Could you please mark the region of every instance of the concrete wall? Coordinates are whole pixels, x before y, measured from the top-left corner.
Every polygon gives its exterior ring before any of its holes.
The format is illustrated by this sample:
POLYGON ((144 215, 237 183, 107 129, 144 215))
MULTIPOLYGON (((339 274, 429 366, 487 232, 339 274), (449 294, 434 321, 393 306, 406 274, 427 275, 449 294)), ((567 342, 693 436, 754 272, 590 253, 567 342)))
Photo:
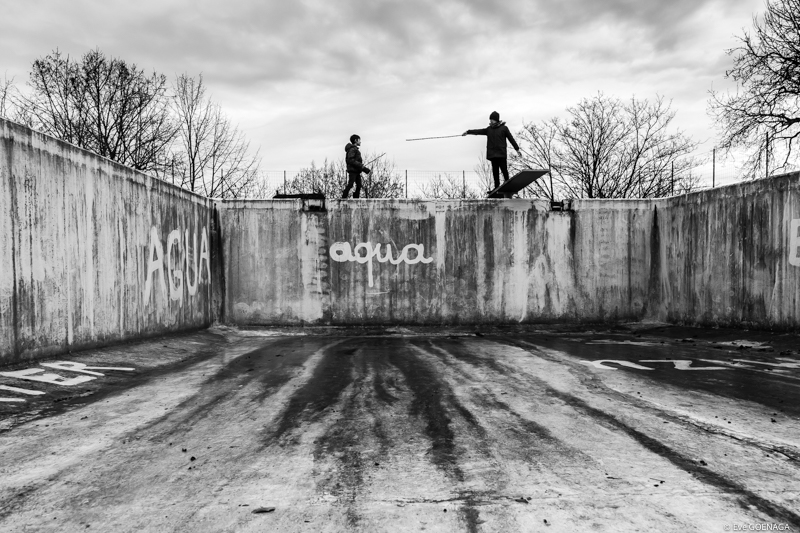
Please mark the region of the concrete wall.
POLYGON ((209 228, 213 206, 209 201, 19 125, 0 119, 0 224, 4 229, 0 234, 0 364, 127 338, 206 326, 212 321, 210 294, 209 228))
POLYGON ((421 201, 417 200, 328 200, 325 210, 317 210, 300 200, 210 201, 18 125, 0 119, 0 281, 0 364, 124 339, 207 326, 215 319, 238 325, 295 324, 431 324, 641 320, 648 319, 681 323, 789 329, 800 329, 800 173, 659 200, 577 200, 569 211, 550 211, 549 202, 534 200, 421 201))
POLYGON ((647 313, 650 302, 650 244, 655 202, 649 201, 575 201, 572 211, 552 212, 546 200, 421 201, 413 200, 328 200, 326 212, 305 211, 301 200, 219 202, 218 206, 223 249, 225 290, 224 321, 237 325, 314 323, 349 324, 387 323, 408 324, 453 323, 487 323, 639 319, 647 313))
POLYGON ((668 321, 694 324, 785 329, 797 329, 800 325, 800 269, 798 229, 800 225, 800 172, 774 178, 714 189, 674 198, 658 229, 662 265, 659 296, 661 307, 658 317, 668 321))
POLYGON ((574 200, 571 212, 550 212, 548 202, 532 200, 428 201, 408 200, 329 200, 325 212, 308 211, 301 200, 223 202, 218 205, 225 261, 224 321, 235 324, 361 324, 512 323, 516 322, 650 320, 699 325, 800 329, 800 174, 789 175, 658 200, 574 200), (404 247, 411 261, 396 261, 404 247), (425 260, 416 261, 420 250, 425 260))

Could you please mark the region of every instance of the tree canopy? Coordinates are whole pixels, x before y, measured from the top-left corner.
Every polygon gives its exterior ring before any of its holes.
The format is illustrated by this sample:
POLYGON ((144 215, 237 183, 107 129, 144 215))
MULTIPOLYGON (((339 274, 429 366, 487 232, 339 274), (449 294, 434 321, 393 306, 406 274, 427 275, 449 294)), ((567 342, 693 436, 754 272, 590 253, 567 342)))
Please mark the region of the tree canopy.
POLYGON ((175 135, 175 125, 169 110, 166 77, 155 73, 147 75, 135 65, 116 58, 108 58, 98 50, 90 50, 78 61, 57 51, 33 62, 29 83, 33 92, 24 102, 34 126, 41 131, 138 170, 155 172, 164 161, 163 154, 175 135))
POLYGON ((259 181, 259 159, 257 150, 253 155, 244 136, 207 94, 202 75, 192 78, 185 74, 178 76, 171 86, 165 76, 157 73, 147 74, 136 66, 121 59, 106 56, 97 48, 75 59, 56 51, 33 62, 26 92, 19 91, 10 79, 4 78, 0 84, 0 114, 28 126, 125 165, 210 197, 230 198, 256 195, 263 196, 265 192, 259 181))
MULTIPOLYGON (((340 160, 332 161, 325 160, 319 168, 312 160, 311 167, 301 169, 295 177, 287 183, 286 192, 298 194, 307 193, 322 193, 328 198, 340 198, 348 180, 345 160, 343 156, 340 160)), ((361 156, 372 172, 362 176, 361 198, 401 198, 405 195, 404 186, 400 174, 396 171, 394 161, 376 153, 367 151, 361 156)))
POLYGON ((800 0, 771 0, 767 4, 765 13, 760 17, 754 17, 752 31, 745 31, 743 36, 738 37, 739 45, 726 51, 733 59, 733 66, 724 76, 736 83, 735 91, 722 93, 712 91, 709 105, 710 111, 721 131, 721 147, 728 150, 743 149, 749 154, 748 164, 754 177, 767 172, 765 157, 771 160, 770 170, 786 168, 797 160, 797 142, 800 135, 800 0))
POLYGON ((639 100, 633 96, 628 102, 599 94, 593 98, 581 100, 577 105, 567 108, 567 119, 554 118, 536 123, 527 123, 519 134, 522 157, 512 156, 511 165, 516 171, 525 168, 549 168, 552 179, 538 180, 531 188, 532 194, 540 197, 609 198, 658 197, 692 189, 698 180, 689 172, 694 163, 689 155, 698 146, 693 140, 671 125, 675 115, 670 103, 658 96, 655 101, 639 100))

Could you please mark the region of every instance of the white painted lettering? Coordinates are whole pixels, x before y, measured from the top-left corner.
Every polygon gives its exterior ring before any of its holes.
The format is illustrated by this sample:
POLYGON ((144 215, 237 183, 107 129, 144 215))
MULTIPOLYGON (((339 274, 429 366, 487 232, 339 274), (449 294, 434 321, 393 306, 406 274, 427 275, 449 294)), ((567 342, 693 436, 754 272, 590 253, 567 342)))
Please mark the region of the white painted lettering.
POLYGON ((166 286, 163 274, 163 248, 156 228, 153 226, 150 233, 150 243, 148 257, 149 264, 147 270, 144 292, 144 299, 145 305, 149 305, 152 288, 153 277, 157 272, 159 275, 159 280, 163 295, 166 299, 167 293, 166 286))
POLYGON ((154 225, 151 229, 147 272, 144 291, 144 305, 149 305, 151 300, 155 274, 159 274, 158 280, 164 297, 183 305, 185 291, 190 296, 195 296, 202 283, 210 284, 210 256, 208 235, 204 226, 201 232, 199 253, 197 247, 197 232, 192 234, 193 241, 190 240, 189 230, 175 229, 168 234, 166 241, 166 255, 157 229, 154 225))
POLYGON ((337 262, 356 262, 360 264, 367 264, 369 288, 374 286, 373 274, 373 257, 380 263, 389 262, 395 266, 403 262, 410 265, 420 263, 427 264, 433 261, 433 257, 424 257, 424 244, 409 244, 404 247, 395 260, 392 256, 391 245, 386 244, 386 253, 381 256, 381 242, 374 245, 370 242, 356 244, 355 249, 347 242, 334 242, 329 249, 331 259, 337 262), (412 249, 416 255, 411 259, 408 254, 412 249))
POLYGON ((89 376, 77 376, 73 378, 64 378, 56 374, 50 373, 44 373, 44 369, 35 368, 27 369, 9 372, 0 372, 0 376, 10 377, 13 378, 54 384, 64 386, 72 386, 96 379, 95 377, 89 376))
POLYGON ((45 392, 9 386, 4 385, 0 385, 0 390, 4 390, 12 392, 16 392, 21 394, 32 395, 44 395, 45 392))
POLYGON ((408 244, 403 250, 401 256, 405 258, 406 263, 410 265, 420 263, 420 262, 424 264, 430 263, 433 261, 433 257, 424 258, 424 246, 421 244, 408 244), (416 252, 416 256, 413 258, 408 258, 408 251, 413 250, 416 252))
POLYGON ((330 254, 332 259, 337 262, 343 262, 352 261, 353 257, 350 243, 346 242, 335 242, 330 248, 330 254))
POLYGON ((205 266, 206 278, 207 283, 211 279, 210 266, 209 243, 206 228, 203 226, 201 234, 200 263, 200 269, 198 272, 198 284, 202 279, 202 270, 205 266))
POLYGON ((682 370, 728 370, 729 368, 722 366, 696 367, 692 367, 692 360, 640 360, 640 362, 645 363, 673 363, 675 369, 682 370))
POLYGON ((796 369, 800 368, 800 363, 792 362, 774 363, 755 361, 740 359, 734 359, 736 361, 749 364, 762 365, 776 367, 785 368, 796 369))
POLYGON ((400 260, 399 256, 397 260, 393 259, 392 254, 391 247, 388 243, 386 246, 386 254, 383 256, 380 255, 380 249, 383 244, 379 243, 375 245, 375 257, 380 263, 384 263, 389 262, 395 265, 399 264, 400 260))
POLYGON ((59 362, 47 363, 41 363, 41 366, 58 370, 75 372, 98 376, 105 376, 103 374, 94 370, 107 370, 130 371, 134 371, 134 368, 122 367, 93 367, 82 363, 65 361, 57 361, 59 362))
POLYGON ((187 290, 189 295, 192 296, 196 295, 199 283, 199 256, 197 248, 197 233, 192 234, 194 238, 191 248, 190 245, 188 228, 185 232, 185 243, 184 248, 186 251, 186 276, 185 278, 187 290), (194 262, 190 261, 190 250, 193 252, 194 262), (194 283, 192 283, 190 273, 194 272, 194 283))
POLYGON ((612 363, 631 368, 642 370, 654 370, 651 368, 647 367, 636 364, 628 361, 618 360, 594 360, 596 361, 581 360, 580 362, 584 364, 593 366, 600 369, 609 370, 616 370, 615 367, 608 366, 604 363, 612 363))
POLYGON ((789 236, 789 264, 793 266, 800 266, 800 236, 798 236, 798 232, 800 229, 800 219, 793 219, 790 221, 789 236))
MULTIPOLYGON (((174 246, 179 245, 181 240, 180 230, 174 230, 168 234, 167 243, 167 266, 170 290, 170 299, 174 301, 182 301, 183 297, 183 272, 178 268, 173 268, 173 264, 172 253, 174 246)), ((178 255, 181 253, 178 250, 178 255)))

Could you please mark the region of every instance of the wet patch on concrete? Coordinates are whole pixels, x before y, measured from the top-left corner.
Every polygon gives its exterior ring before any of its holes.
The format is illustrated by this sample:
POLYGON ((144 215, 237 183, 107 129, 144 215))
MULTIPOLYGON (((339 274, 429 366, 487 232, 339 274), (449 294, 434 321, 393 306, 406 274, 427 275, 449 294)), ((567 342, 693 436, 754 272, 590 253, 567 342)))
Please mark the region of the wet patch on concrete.
POLYGON ((398 387, 395 377, 388 372, 389 368, 388 363, 385 358, 379 357, 372 360, 375 370, 373 378, 373 388, 377 399, 382 403, 386 405, 392 405, 399 401, 398 397, 389 390, 397 391, 398 387))
MULTIPOLYGON (((501 342, 529 350, 532 344, 555 350, 578 361, 585 360, 624 360, 653 369, 648 371, 619 366, 614 371, 635 374, 638 378, 650 380, 683 389, 709 393, 728 398, 758 403, 787 416, 800 416, 800 369, 783 370, 779 367, 748 365, 735 360, 759 360, 769 363, 782 362, 763 353, 747 355, 749 350, 732 350, 728 346, 716 350, 717 343, 704 343, 688 337, 681 339, 668 339, 648 337, 626 337, 626 340, 655 342, 656 346, 643 346, 623 344, 621 338, 619 343, 587 344, 595 339, 608 340, 608 335, 554 338, 538 336, 522 336, 518 339, 506 339, 501 342), (678 370, 673 363, 640 362, 644 360, 650 361, 659 360, 689 360, 695 367, 724 366, 723 370, 678 370)), ((587 367, 586 372, 595 371, 587 367)))
MULTIPOLYGON (((426 423, 425 432, 431 444, 431 452, 432 462, 449 477, 459 484, 465 482, 465 473, 459 464, 462 452, 455 445, 455 436, 452 413, 457 413, 475 433, 475 437, 483 451, 488 454, 487 433, 473 413, 468 410, 456 397, 450 386, 438 377, 438 373, 412 349, 406 348, 402 350, 391 350, 389 360, 403 375, 406 383, 414 394, 414 399, 410 406, 410 414, 424 419, 426 423)), ((464 497, 459 512, 469 531, 477 531, 479 513, 473 497, 464 497)), ((424 351, 425 341, 419 340, 411 344, 424 351)))
POLYGON ((172 411, 176 414, 167 414, 147 425, 145 429, 153 429, 165 426, 168 430, 155 436, 154 441, 162 441, 190 431, 197 424, 210 416, 216 411, 223 412, 228 409, 227 402, 248 400, 254 410, 294 377, 311 354, 325 344, 329 343, 328 339, 296 338, 260 339, 261 346, 237 356, 207 378, 196 393, 182 402, 172 411), (232 396, 231 392, 246 388, 253 384, 257 384, 257 392, 245 399, 238 396, 232 396))
POLYGON ((292 430, 301 427, 303 423, 317 419, 327 410, 336 406, 344 390, 353 382, 355 367, 354 356, 359 348, 350 342, 326 348, 320 362, 316 365, 311 378, 292 395, 277 422, 274 430, 268 429, 264 444, 264 448, 277 443, 288 433, 292 430))
MULTIPOLYGON (((27 402, 18 404, 0 403, 0 418, 4 421, 0 427, 0 434, 26 422, 58 415, 64 412, 101 401, 147 383, 165 374, 185 371, 189 367, 208 360, 218 355, 229 342, 225 337, 215 332, 204 331, 185 335, 171 335, 167 337, 140 342, 132 345, 117 345, 109 348, 88 350, 51 359, 57 361, 66 359, 77 362, 83 362, 91 366, 120 367, 133 367, 136 371, 103 371, 104 377, 73 387, 69 387, 2 378, 2 384, 46 392, 38 396, 24 396, 27 402)), ((20 363, 3 367, 3 372, 33 367, 52 360, 43 359, 32 363, 20 363)), ((55 372, 65 376, 67 372, 55 372)))
MULTIPOLYGON (((294 443, 287 435, 305 424, 329 417, 332 421, 315 443, 314 458, 321 464, 333 460, 336 469, 318 480, 318 491, 332 494, 344 505, 349 526, 355 528, 361 521, 358 504, 365 480, 364 472, 392 455, 392 448, 399 445, 386 409, 392 410, 406 405, 412 420, 418 420, 429 446, 427 454, 433 465, 456 483, 464 482, 465 475, 459 463, 462 452, 456 444, 456 424, 471 428, 478 440, 485 441, 486 433, 473 413, 458 401, 450 387, 408 339, 388 338, 359 339, 355 338, 326 351, 310 380, 293 394, 265 445, 294 443), (368 442, 377 443, 377 449, 365 449, 368 442)), ((479 512, 471 503, 474 499, 465 495, 460 513, 469 531, 476 531, 479 512)), ((408 422, 401 422, 401 427, 407 427, 408 422)))
MULTIPOLYGON (((531 420, 524 418, 509 405, 493 394, 485 393, 477 393, 481 403, 490 409, 499 411, 512 419, 516 425, 510 425, 505 429, 514 437, 510 442, 515 442, 521 456, 530 461, 534 461, 547 453, 552 452, 554 457, 575 459, 581 454, 556 437, 545 427, 531 420)), ((473 344, 477 342, 482 344, 492 342, 488 340, 481 340, 471 339, 467 341, 441 341, 437 340, 436 344, 444 344, 449 355, 474 367, 488 369, 497 373, 499 377, 510 378, 511 369, 491 356, 482 354, 472 346, 465 346, 466 342, 473 344)), ((515 395, 520 393, 516 388, 509 386, 515 395)))
POLYGON ((439 339, 429 339, 424 342, 429 346, 434 346, 443 350, 449 355, 457 359, 473 366, 486 368, 500 375, 507 375, 514 370, 492 358, 482 356, 476 352, 475 348, 492 341, 485 338, 455 337, 457 338, 439 339), (470 345, 469 347, 465 344, 467 341, 470 345))
POLYGON ((458 464, 454 433, 450 410, 445 406, 453 396, 447 385, 441 381, 435 371, 411 349, 405 346, 401 349, 391 350, 388 356, 389 362, 400 371, 413 396, 409 409, 409 415, 423 419, 425 426, 425 434, 430 443, 430 456, 435 465, 454 479, 459 482, 464 480, 464 474, 458 464))
POLYGON ((613 415, 589 405, 582 400, 570 394, 562 392, 548 386, 542 382, 542 386, 548 388, 548 393, 560 399, 570 406, 612 429, 622 431, 652 452, 666 459, 679 468, 687 472, 703 483, 713 486, 727 493, 745 510, 754 508, 777 520, 788 522, 796 526, 800 526, 800 515, 789 509, 768 500, 754 493, 743 486, 707 468, 663 443, 628 425, 613 415))
MULTIPOLYGON (((369 388, 367 384, 369 374, 368 363, 362 350, 357 347, 346 347, 339 356, 351 360, 348 364, 352 372, 352 379, 346 387, 350 394, 345 394, 338 404, 340 410, 337 419, 315 443, 314 458, 316 462, 323 462, 332 458, 336 464, 335 471, 332 476, 323 477, 317 481, 317 489, 319 493, 329 493, 336 497, 338 502, 344 505, 348 527, 358 529, 362 519, 358 506, 364 483, 364 472, 377 456, 372 452, 364 450, 364 439, 368 437, 364 434, 363 419, 366 415, 361 391, 369 388)), ((384 445, 388 443, 379 424, 373 424, 371 430, 383 438, 384 445)))

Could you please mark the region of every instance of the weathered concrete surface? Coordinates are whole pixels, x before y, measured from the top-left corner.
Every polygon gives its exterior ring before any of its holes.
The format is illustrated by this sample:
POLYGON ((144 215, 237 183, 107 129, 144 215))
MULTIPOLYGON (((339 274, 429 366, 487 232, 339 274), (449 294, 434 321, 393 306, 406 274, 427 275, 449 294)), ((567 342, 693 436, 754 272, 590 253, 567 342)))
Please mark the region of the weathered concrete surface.
POLYGON ((97 367, 130 367, 134 370, 94 370, 98 375, 42 367, 66 379, 82 375, 94 379, 71 386, 0 376, 0 384, 46 392, 38 397, 0 389, 1 396, 28 398, 28 402, 0 403, 0 531, 370 531, 614 531, 705 532, 764 525, 800 527, 800 361, 797 336, 637 325, 609 330, 581 331, 510 328, 475 330, 330 330, 327 334, 298 335, 292 330, 239 332, 222 329, 72 355, 71 362, 97 367), (271 513, 253 514, 257 507, 275 507, 271 513))
POLYGON ((661 319, 675 322, 769 328, 796 329, 800 326, 800 265, 798 227, 800 220, 800 172, 779 177, 740 184, 678 197, 670 200, 669 209, 660 219, 659 234, 661 249, 661 319))
POLYGON ((287 324, 472 324, 546 322, 601 322, 648 319, 688 324, 791 329, 800 329, 800 235, 800 173, 659 200, 574 200, 569 211, 550 212, 548 202, 533 200, 422 201, 412 200, 328 200, 326 212, 310 211, 300 200, 219 202, 226 284, 224 322, 242 325, 287 324))
POLYGON ((4 229, 0 234, 0 365, 122 339, 206 326, 211 323, 209 233, 212 202, 19 125, 0 119, 0 223, 4 229))
POLYGON ((225 321, 234 324, 297 324, 301 323, 368 324, 491 323, 573 321, 607 321, 643 318, 648 312, 650 292, 650 238, 655 210, 653 201, 574 201, 573 211, 551 212, 547 201, 536 200, 432 201, 382 200, 328 200, 326 212, 308 211, 300 200, 222 202, 218 203, 225 262, 225 321))

